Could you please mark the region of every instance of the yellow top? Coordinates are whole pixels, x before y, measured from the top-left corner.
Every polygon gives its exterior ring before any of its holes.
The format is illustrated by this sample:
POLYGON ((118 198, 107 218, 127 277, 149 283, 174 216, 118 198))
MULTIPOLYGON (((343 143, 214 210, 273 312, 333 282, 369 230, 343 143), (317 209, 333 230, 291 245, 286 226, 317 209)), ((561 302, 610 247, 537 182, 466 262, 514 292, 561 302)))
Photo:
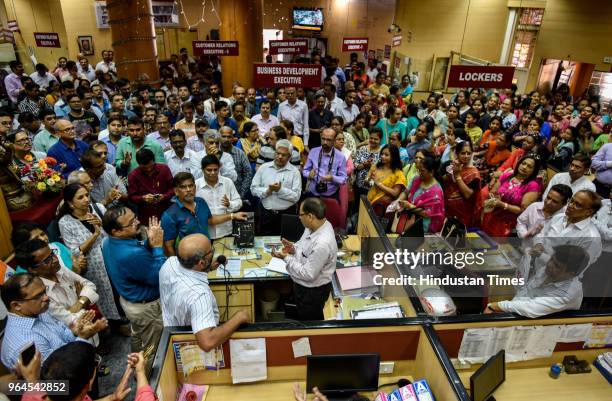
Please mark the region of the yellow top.
POLYGON ((297 150, 301 155, 304 152, 305 148, 303 141, 300 137, 296 135, 292 135, 290 142, 297 150))
MULTIPOLYGON (((396 185, 400 185, 405 188, 407 184, 406 178, 401 170, 395 170, 382 179, 382 184, 388 187, 393 187, 396 185)), ((369 201, 373 203, 380 199, 386 195, 386 193, 374 186, 368 191, 368 195, 367 196, 369 201)), ((376 169, 373 176, 383 174, 380 169, 376 169)), ((380 179, 375 180, 380 182, 380 179)))

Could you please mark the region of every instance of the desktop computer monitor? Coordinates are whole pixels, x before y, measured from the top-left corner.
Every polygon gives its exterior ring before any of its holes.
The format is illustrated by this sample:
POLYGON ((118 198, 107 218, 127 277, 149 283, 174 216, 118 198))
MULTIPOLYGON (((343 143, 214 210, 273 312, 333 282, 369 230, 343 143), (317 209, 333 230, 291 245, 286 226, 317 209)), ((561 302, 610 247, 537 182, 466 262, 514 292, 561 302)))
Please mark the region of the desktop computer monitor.
POLYGON ((335 399, 347 399, 355 393, 363 391, 376 391, 378 387, 380 356, 379 354, 374 353, 372 354, 348 354, 326 355, 312 355, 307 357, 307 391, 311 392, 313 387, 318 387, 320 391, 329 397, 335 399))
POLYGON ((502 350, 493 356, 470 377, 470 388, 472 401, 496 401, 492 394, 505 380, 505 351, 502 350))
POLYGON ((300 220, 298 215, 286 214, 281 214, 281 237, 286 239, 292 242, 297 242, 301 237, 305 229, 303 225, 300 220))

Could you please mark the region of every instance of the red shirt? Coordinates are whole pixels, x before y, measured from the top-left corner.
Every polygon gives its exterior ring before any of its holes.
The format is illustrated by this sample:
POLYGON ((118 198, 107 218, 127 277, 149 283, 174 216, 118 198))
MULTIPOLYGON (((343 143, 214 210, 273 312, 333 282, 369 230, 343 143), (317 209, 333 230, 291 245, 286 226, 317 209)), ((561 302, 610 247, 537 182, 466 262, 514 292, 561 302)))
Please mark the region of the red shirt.
POLYGON ((156 164, 154 170, 151 175, 145 175, 139 166, 128 175, 128 193, 130 201, 138 205, 139 211, 139 219, 142 224, 147 224, 150 217, 155 216, 159 218, 164 211, 171 205, 170 201, 174 195, 173 177, 169 168, 164 164, 156 164), (161 201, 157 203, 148 203, 144 201, 143 196, 148 194, 160 194, 164 196, 161 201))

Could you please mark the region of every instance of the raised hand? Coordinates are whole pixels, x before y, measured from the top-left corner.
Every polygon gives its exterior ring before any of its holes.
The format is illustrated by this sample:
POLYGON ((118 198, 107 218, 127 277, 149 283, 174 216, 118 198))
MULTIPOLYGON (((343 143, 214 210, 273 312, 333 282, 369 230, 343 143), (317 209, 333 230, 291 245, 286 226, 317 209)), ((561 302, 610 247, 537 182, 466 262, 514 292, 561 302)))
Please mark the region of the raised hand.
POLYGON ((149 219, 149 224, 147 230, 147 232, 149 243, 152 248, 161 247, 163 246, 163 236, 164 232, 157 217, 154 216, 149 219))

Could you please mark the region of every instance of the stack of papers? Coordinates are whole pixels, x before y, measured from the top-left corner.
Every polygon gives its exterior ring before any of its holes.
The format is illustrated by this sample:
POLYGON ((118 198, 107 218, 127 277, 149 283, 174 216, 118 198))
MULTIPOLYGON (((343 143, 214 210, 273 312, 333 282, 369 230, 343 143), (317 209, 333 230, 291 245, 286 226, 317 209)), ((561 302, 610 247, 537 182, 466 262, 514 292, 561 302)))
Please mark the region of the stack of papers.
POLYGON ((216 271, 216 278, 235 278, 240 276, 241 272, 241 259, 232 257, 227 259, 225 266, 221 264, 216 271))
POLYGON ((265 380, 267 377, 266 352, 266 347, 265 338, 256 338, 252 339, 242 339, 238 340, 230 339, 231 371, 232 380, 233 384, 265 380))
POLYGON ((289 274, 286 269, 286 265, 285 261, 281 259, 276 257, 272 257, 269 263, 265 268, 271 271, 288 275, 289 274))
POLYGON ((356 320, 365 319, 375 319, 396 318, 400 318, 404 317, 403 312, 398 302, 391 302, 389 303, 384 303, 367 306, 360 309, 355 309, 351 311, 351 317, 356 320))
POLYGON ((593 363, 593 364, 612 385, 612 352, 608 352, 598 356, 593 363))

